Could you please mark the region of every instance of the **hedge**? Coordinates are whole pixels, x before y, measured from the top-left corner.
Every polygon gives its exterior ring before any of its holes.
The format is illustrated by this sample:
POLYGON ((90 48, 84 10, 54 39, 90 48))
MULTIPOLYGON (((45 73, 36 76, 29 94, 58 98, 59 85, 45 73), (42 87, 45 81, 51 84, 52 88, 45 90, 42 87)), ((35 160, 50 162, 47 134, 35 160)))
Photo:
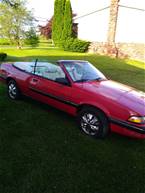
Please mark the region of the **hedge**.
POLYGON ((90 42, 85 41, 77 39, 78 38, 70 38, 64 41, 63 42, 63 47, 65 51, 80 52, 82 53, 87 51, 90 44, 90 42))
POLYGON ((7 55, 6 53, 0 53, 0 61, 4 61, 6 59, 7 55))
POLYGON ((0 45, 10 45, 11 44, 9 40, 8 39, 4 39, 0 38, 0 45))

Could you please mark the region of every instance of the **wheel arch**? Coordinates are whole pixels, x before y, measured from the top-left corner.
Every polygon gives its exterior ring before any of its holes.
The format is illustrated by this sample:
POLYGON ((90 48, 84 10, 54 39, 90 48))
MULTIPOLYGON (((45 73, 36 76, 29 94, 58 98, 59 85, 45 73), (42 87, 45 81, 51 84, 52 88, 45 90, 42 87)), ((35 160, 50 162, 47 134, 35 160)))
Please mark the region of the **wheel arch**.
POLYGON ((82 104, 78 106, 77 110, 77 114, 83 109, 88 107, 89 109, 90 107, 98 110, 104 114, 107 118, 109 120, 110 115, 109 111, 105 108, 102 108, 98 106, 91 104, 82 104))
POLYGON ((16 82, 16 80, 12 77, 7 77, 6 79, 6 83, 8 83, 12 80, 16 82))

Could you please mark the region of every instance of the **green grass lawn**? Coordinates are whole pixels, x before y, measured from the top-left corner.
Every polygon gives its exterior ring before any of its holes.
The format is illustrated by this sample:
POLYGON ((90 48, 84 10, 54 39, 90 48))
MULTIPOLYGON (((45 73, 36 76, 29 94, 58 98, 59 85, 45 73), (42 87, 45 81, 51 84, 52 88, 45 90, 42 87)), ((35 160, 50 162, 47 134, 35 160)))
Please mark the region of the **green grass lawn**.
MULTIPOLYGON (((145 141, 132 139, 114 134, 110 134, 105 140, 95 140, 81 133, 78 128, 73 118, 66 114, 44 104, 25 98, 19 101, 12 101, 8 99, 5 86, 0 83, 0 193, 145 193, 145 141)), ((81 59, 90 61, 107 76, 114 80, 133 86, 138 89, 145 91, 145 77, 144 64, 139 62, 131 61, 118 60, 103 56, 65 52, 57 49, 45 49, 28 49, 24 50, 2 49, 1 51, 8 53, 8 61, 29 61, 38 58, 42 60, 48 59, 52 60, 63 59, 81 59)))

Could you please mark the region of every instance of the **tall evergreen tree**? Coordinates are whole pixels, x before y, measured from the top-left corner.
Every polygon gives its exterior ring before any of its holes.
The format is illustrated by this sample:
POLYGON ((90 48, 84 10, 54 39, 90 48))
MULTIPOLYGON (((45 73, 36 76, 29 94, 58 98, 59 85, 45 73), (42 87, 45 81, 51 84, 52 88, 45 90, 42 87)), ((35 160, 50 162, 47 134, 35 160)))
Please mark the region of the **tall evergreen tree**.
POLYGON ((72 37, 72 28, 73 24, 72 17, 72 11, 71 4, 70 0, 66 0, 64 14, 64 24, 63 28, 62 37, 61 36, 62 41, 72 37))
POLYGON ((66 0, 55 0, 54 11, 53 25, 52 28, 52 38, 55 44, 55 45, 59 45, 59 44, 61 40, 62 34, 64 23, 64 12, 65 4, 66 0))

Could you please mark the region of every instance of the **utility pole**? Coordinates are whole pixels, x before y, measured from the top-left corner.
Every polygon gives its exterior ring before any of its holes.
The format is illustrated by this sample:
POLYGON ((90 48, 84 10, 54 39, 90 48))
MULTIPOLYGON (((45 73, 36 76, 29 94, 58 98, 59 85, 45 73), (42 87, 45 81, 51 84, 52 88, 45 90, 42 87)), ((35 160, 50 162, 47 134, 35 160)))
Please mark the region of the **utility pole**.
POLYGON ((119 1, 121 0, 111 0, 110 11, 109 25, 108 30, 107 40, 108 48, 108 54, 111 54, 117 56, 118 52, 116 47, 115 44, 116 31, 117 25, 118 14, 119 6, 119 1))
POLYGON ((110 13, 109 26, 108 33, 108 37, 107 39, 108 43, 115 43, 116 30, 117 24, 118 15, 119 1, 121 0, 111 0, 110 13))

